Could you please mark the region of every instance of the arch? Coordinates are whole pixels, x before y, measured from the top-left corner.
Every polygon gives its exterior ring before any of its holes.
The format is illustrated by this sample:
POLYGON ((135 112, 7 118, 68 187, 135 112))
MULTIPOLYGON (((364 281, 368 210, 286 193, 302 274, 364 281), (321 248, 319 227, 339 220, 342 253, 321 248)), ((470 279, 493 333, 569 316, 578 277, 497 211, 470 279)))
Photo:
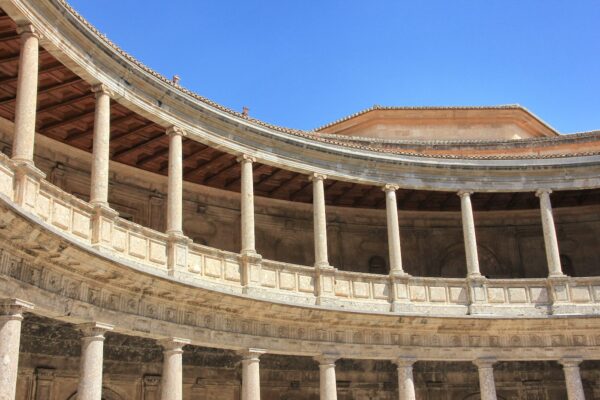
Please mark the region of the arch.
MULTIPOLYGON (((466 258, 464 244, 460 242, 449 246, 445 251, 440 259, 439 268, 439 276, 451 278, 463 278, 467 275, 466 264, 466 258)), ((500 263, 494 253, 488 248, 478 244, 477 248, 481 273, 488 278, 508 278, 512 277, 511 271, 509 267, 500 263)))
MULTIPOLYGON (((125 399, 114 391, 106 387, 102 387, 102 393, 101 400, 123 400, 125 399)), ((77 400, 77 391, 67 398, 67 400, 77 400)))

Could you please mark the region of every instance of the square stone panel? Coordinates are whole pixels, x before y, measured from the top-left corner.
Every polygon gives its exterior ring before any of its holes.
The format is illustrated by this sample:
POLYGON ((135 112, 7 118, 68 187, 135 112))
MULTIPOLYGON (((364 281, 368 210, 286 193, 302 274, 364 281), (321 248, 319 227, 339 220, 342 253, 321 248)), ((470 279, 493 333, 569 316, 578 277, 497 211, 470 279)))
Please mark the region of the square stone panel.
POLYGON ((509 302, 512 303, 527 303, 527 293, 526 288, 508 288, 508 294, 509 302))
POLYGON ((53 203, 52 224, 62 229, 67 230, 69 229, 70 223, 71 212, 70 208, 61 202, 56 201, 53 203))
POLYGON ((335 285, 335 292, 336 296, 347 297, 351 296, 350 295, 350 282, 347 280, 337 279, 335 285))
POLYGON ((591 299, 589 290, 587 286, 583 286, 579 287, 575 286, 576 287, 571 287, 571 297, 573 302, 584 303, 590 302, 591 299))
POLYGON ((295 290, 296 284, 296 279, 294 274, 292 273, 280 272, 280 277, 279 275, 280 283, 280 289, 287 290, 295 290))
POLYGON ((241 274, 240 265, 237 263, 226 261, 225 264, 225 279, 231 281, 241 282, 241 274))
POLYGON ((433 302, 445 302, 447 301, 446 294, 446 288, 444 287, 429 287, 429 293, 430 301, 433 302))
POLYGON ((36 210, 38 214, 43 220, 47 220, 49 218, 50 214, 51 201, 50 196, 44 193, 40 193, 37 198, 37 203, 36 210))
POLYGON ((547 289, 543 287, 532 287, 531 286, 530 291, 531 302, 539 304, 546 304, 549 302, 547 289))
POLYGON ((467 303, 467 292, 465 288, 461 287, 449 287, 450 302, 454 303, 465 304, 467 303))
POLYGON ((261 272, 261 282, 262 286, 270 287, 271 288, 275 288, 277 284, 276 279, 276 271, 263 268, 261 272))
POLYGON ((369 283, 365 282, 353 282, 353 291, 354 297, 359 298, 368 298, 370 297, 369 288, 369 283))
POLYGON ((205 276, 220 278, 222 273, 221 260, 215 258, 209 257, 205 257, 205 276))
POLYGON ((422 286, 418 285, 416 286, 409 286, 410 290, 410 300, 415 301, 424 302, 427 300, 426 295, 426 290, 425 286, 422 286))
POLYGON ((375 299, 388 299, 389 297, 389 288, 387 284, 381 283, 374 283, 373 286, 373 295, 375 299))
POLYGON ((495 288, 491 287, 493 288, 488 288, 487 293, 488 291, 488 301, 491 303, 504 303, 505 301, 504 288, 495 288))
POLYGON ((201 265, 202 259, 201 255, 194 253, 189 253, 188 256, 188 270, 191 272, 196 273, 200 273, 201 271, 201 265))
MULTIPOLYGON (((113 242, 113 246, 117 251, 125 252, 127 243, 127 232, 120 228, 115 227, 113 231, 112 242, 113 242)), ((103 231, 106 230, 110 232, 110 223, 106 222, 107 221, 102 221, 102 225, 103 231)), ((104 236, 104 231, 103 234, 104 236)))
POLYGON ((147 250, 146 248, 147 244, 147 240, 142 236, 137 235, 130 232, 129 237, 129 254, 133 256, 138 258, 145 259, 147 250))
POLYGON ((90 217, 78 211, 73 211, 73 216, 72 233, 85 239, 89 238, 90 234, 91 225, 91 221, 90 217))
POLYGON ((166 263, 167 258, 166 251, 166 244, 162 243, 156 241, 150 240, 150 261, 157 263, 162 264, 166 263))
POLYGON ((312 276, 302 275, 298 275, 298 283, 299 291, 304 292, 314 292, 314 279, 312 276))
POLYGON ((10 198, 14 197, 13 196, 13 178, 12 174, 7 173, 4 169, 0 169, 0 192, 10 198))

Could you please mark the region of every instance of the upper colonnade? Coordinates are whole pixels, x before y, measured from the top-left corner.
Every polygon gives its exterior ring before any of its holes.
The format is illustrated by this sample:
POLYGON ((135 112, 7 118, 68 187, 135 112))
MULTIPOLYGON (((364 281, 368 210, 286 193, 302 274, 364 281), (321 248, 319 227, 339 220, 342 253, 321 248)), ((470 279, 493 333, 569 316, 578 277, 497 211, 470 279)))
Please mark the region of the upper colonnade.
MULTIPOLYGON (((100 389, 104 332, 113 329, 131 334, 141 334, 161 340, 164 350, 163 398, 181 400, 182 347, 188 343, 243 350, 243 399, 260 399, 259 356, 265 352, 311 356, 320 361, 321 399, 336 399, 335 360, 342 357, 394 359, 397 363, 401 398, 413 399, 412 364, 417 360, 466 359, 477 363, 483 399, 496 399, 492 364, 497 360, 562 360, 570 399, 584 398, 578 366, 583 357, 594 359, 600 354, 597 332, 600 291, 599 278, 571 278, 563 274, 551 200, 551 191, 600 188, 600 156, 593 152, 546 157, 446 158, 373 151, 322 135, 276 128, 247 118, 199 98, 147 70, 114 47, 60 1, 2 0, 0 6, 19 26, 19 66, 14 103, 14 133, 11 159, 2 156, 0 167, 0 234, 4 240, 1 270, 6 279, 0 289, 1 297, 25 296, 27 301, 7 300, 1 304, 0 357, 9 361, 3 367, 0 392, 9 393, 14 384, 21 314, 35 306, 45 313, 80 325, 83 335, 79 397, 97 400, 100 389), (93 93, 90 202, 82 201, 49 183, 34 162, 38 95, 47 93, 48 87, 38 87, 40 46, 90 85, 93 93), (167 141, 167 227, 163 233, 122 220, 109 202, 112 108, 114 102, 151 121, 163 131, 147 141, 167 141), (481 275, 471 195, 479 191, 521 191, 534 193, 538 198, 548 268, 547 279, 493 280, 481 275), (241 247, 233 254, 193 243, 184 233, 182 211, 186 148, 190 141, 218 149, 238 162, 241 211, 241 247), (466 258, 465 279, 431 279, 408 276, 403 267, 396 192, 402 188, 443 190, 459 199, 466 258), (254 206, 254 164, 258 162, 299 173, 303 188, 312 188, 314 243, 314 264, 306 267, 264 260, 256 249, 254 206), (389 277, 339 271, 330 262, 328 253, 325 182, 332 179, 374 186, 385 201, 390 267, 389 277), (564 333, 567 320, 572 332, 564 333)), ((596 135, 582 135, 578 140, 596 140, 596 135)))

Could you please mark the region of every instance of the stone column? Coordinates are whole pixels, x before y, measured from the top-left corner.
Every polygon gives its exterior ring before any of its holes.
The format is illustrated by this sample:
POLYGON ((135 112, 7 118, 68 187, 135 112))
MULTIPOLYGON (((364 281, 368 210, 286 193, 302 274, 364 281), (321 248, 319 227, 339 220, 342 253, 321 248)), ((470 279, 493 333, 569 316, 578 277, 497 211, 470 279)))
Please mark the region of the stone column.
POLYGON ((255 158, 245 155, 237 158, 241 165, 241 250, 241 254, 256 254, 255 240, 254 198, 253 183, 253 162, 255 162, 255 158))
POLYGON ((80 373, 77 394, 77 400, 101 400, 102 390, 103 358, 103 352, 104 336, 105 332, 113 330, 113 326, 106 324, 94 322, 80 325, 79 328, 83 334, 81 342, 82 345, 80 363, 80 373))
POLYGON ((21 332, 21 326, 24 311, 33 309, 33 305, 22 300, 16 299, 2 299, 0 302, 0 400, 15 400, 20 340, 21 332))
POLYGON ((180 128, 173 126, 166 131, 170 138, 169 143, 168 182, 167 213, 167 234, 177 236, 183 236, 182 223, 183 191, 183 164, 182 141, 185 132, 180 128))
POLYGON ((579 363, 580 364, 582 360, 581 358, 565 358, 560 360, 560 362, 563 366, 563 369, 565 377, 565 381, 567 389, 568 400, 585 400, 585 396, 581 379, 579 363))
POLYGON ((416 398, 414 382, 413 375, 413 366, 416 360, 411 357, 399 357, 395 362, 397 366, 398 379, 399 395, 399 400, 415 400, 416 398))
POLYGON ((482 358, 474 361, 474 363, 478 368, 480 390, 481 396, 481 400, 497 400, 496 392, 494 376, 493 371, 493 364, 497 361, 493 358, 482 358))
POLYGON ((325 354, 314 358, 319 362, 320 376, 320 400, 337 400, 336 376, 335 369, 335 362, 339 357, 335 355, 329 355, 325 354))
POLYGON ((93 134, 93 153, 91 171, 90 203, 94 206, 108 208, 109 167, 110 143, 110 101, 111 93, 105 85, 100 84, 92 87, 92 91, 96 97, 95 112, 93 134))
POLYGON ((481 276, 479 266, 474 219, 470 195, 472 194, 472 192, 466 191, 459 191, 458 195, 461 199, 461 208, 463 229, 467 268, 467 276, 470 277, 476 278, 481 276))
POLYGON ((386 199, 387 229, 390 266, 390 275, 405 275, 402 266, 400 235, 398 213, 397 209, 396 192, 399 188, 397 185, 385 185, 383 189, 385 193, 386 199))
POLYGON ((161 381, 161 400, 182 400, 183 396, 182 385, 183 385, 182 376, 182 362, 183 346, 190 343, 188 339, 172 338, 161 341, 160 343, 163 348, 163 369, 161 381))
POLYGON ((36 119, 37 88, 38 84, 39 42, 40 37, 39 34, 32 25, 26 25, 18 28, 17 31, 21 36, 21 41, 15 112, 14 136, 13 140, 12 159, 19 162, 33 165, 34 144, 36 119))
POLYGON ((316 268, 329 268, 327 242, 326 214, 324 186, 325 175, 314 173, 310 178, 313 183, 313 206, 314 228, 315 265, 316 268))
POLYGON ((242 400, 260 400, 260 380, 259 357, 266 352, 265 350, 252 348, 242 352, 242 400))
POLYGON ((558 245, 550 197, 552 191, 548 189, 541 189, 536 191, 536 195, 540 200, 540 208, 546 254, 549 273, 549 277, 560 277, 564 276, 562 270, 558 245))
POLYGON ((182 227, 183 221, 183 155, 182 142, 186 132, 180 128, 174 126, 165 131, 169 138, 168 192, 167 197, 167 222, 168 248, 167 266, 168 274, 173 276, 176 270, 183 270, 187 268, 187 260, 188 246, 192 241, 184 235, 182 227))

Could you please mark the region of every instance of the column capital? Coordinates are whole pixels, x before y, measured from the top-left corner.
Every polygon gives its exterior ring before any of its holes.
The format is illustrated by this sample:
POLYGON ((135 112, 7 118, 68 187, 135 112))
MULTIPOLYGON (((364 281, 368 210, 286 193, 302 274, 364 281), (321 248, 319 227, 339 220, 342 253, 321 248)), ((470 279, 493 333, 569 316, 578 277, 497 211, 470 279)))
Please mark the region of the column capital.
POLYGON ((187 132, 183 129, 177 126, 170 126, 170 127, 166 129, 166 135, 171 136, 180 136, 185 137, 187 136, 187 132))
POLYGON ((252 156, 245 154, 239 155, 241 156, 236 157, 236 161, 242 163, 252 163, 256 162, 256 158, 252 156))
POLYGON ((457 192, 457 195, 461 198, 471 197, 470 196, 475 192, 468 190, 461 190, 457 192))
POLYGON ((317 181, 319 180, 323 181, 327 179, 327 175, 318 173, 311 173, 309 176, 309 181, 317 181))
POLYGON ((83 333, 83 338, 89 338, 104 339, 104 335, 105 333, 114 329, 114 326, 106 323, 96 322, 89 322, 87 323, 80 324, 76 327, 83 333))
POLYGON ((549 195, 553 192, 551 189, 547 188, 541 188, 537 190, 536 189, 535 196, 537 197, 541 197, 545 195, 549 195))
POLYGON ((565 368, 572 368, 579 367, 579 364, 583 361, 583 357, 577 357, 573 356, 575 357, 567 357, 561 358, 558 362, 565 368))
POLYGON ((114 96, 114 92, 108 88, 108 86, 102 83, 94 85, 91 88, 91 92, 95 94, 96 98, 97 98, 101 95, 109 95, 107 96, 112 97, 114 96))
POLYGON ((14 298, 8 298, 6 299, 0 299, 0 318, 5 317, 9 317, 9 319, 22 319, 22 313, 25 311, 29 311, 35 309, 33 304, 20 299, 14 298))
POLYGON ((417 360, 415 357, 407 356, 400 356, 393 361, 393 363, 397 365, 398 368, 408 367, 412 367, 417 360))
POLYGON ((175 337, 172 337, 159 340, 158 343, 166 352, 183 352, 182 347, 192 342, 188 339, 181 338, 175 337))
POLYGON ((19 25, 16 30, 17 30, 17 34, 21 35, 23 37, 32 36, 38 39, 39 40, 43 38, 43 37, 37 28, 36 28, 31 24, 22 24, 24 25, 19 25))
POLYGON ((498 360, 494 357, 484 357, 473 360, 473 364, 474 364, 479 368, 492 368, 493 366, 497 361, 498 360))
POLYGON ((238 354, 241 355, 243 361, 244 360, 259 361, 259 357, 267 352, 267 349, 251 348, 250 348, 238 351, 238 354))
POLYGON ((319 355, 314 357, 314 358, 319 364, 320 365, 334 365, 337 360, 341 358, 339 354, 327 353, 326 353, 319 355))
POLYGON ((394 192, 400 189, 399 185, 395 184, 386 184, 382 187, 382 191, 386 192, 394 192))

